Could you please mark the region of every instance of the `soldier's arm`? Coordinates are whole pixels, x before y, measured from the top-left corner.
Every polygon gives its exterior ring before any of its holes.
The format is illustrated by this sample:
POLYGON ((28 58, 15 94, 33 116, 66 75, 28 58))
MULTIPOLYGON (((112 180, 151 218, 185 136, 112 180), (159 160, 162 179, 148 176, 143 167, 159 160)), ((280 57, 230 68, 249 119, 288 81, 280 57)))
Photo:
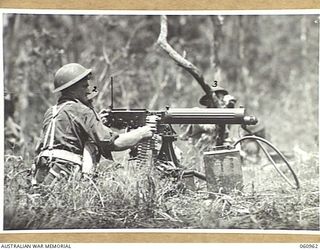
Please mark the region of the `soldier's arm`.
POLYGON ((114 144, 113 150, 118 151, 125 150, 134 146, 139 142, 144 139, 146 138, 150 138, 153 134, 152 130, 153 129, 148 126, 144 126, 123 134, 120 134, 118 138, 115 140, 113 144, 114 144))
POLYGON ((118 151, 125 150, 132 147, 142 140, 142 139, 151 137, 155 128, 147 126, 141 127, 126 133, 120 134, 114 132, 109 128, 104 125, 99 118, 98 120, 88 108, 83 113, 83 114, 80 120, 83 124, 84 129, 86 130, 89 136, 100 148, 101 152, 114 151, 118 151))

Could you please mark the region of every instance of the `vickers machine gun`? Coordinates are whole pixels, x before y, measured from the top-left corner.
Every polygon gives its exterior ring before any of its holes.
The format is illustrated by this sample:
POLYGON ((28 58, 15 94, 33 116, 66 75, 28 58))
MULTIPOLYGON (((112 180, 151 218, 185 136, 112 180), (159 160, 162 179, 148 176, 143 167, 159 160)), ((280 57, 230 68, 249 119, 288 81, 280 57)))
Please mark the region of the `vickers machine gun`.
POLYGON ((240 150, 235 147, 243 140, 253 140, 257 142, 271 163, 288 184, 295 188, 299 188, 299 182, 295 173, 288 162, 280 151, 273 145, 263 138, 251 134, 247 126, 257 124, 258 120, 255 116, 247 115, 244 107, 238 108, 173 108, 167 107, 162 110, 132 109, 113 109, 113 81, 111 77, 111 104, 108 109, 102 111, 101 115, 106 126, 121 129, 134 129, 146 125, 156 127, 156 132, 153 138, 140 143, 137 147, 133 148, 130 153, 131 157, 138 160, 139 165, 146 165, 151 164, 163 173, 176 177, 196 177, 206 181, 208 189, 213 192, 216 192, 222 188, 227 192, 242 185, 242 172, 240 156, 240 150), (216 145, 215 150, 203 153, 205 169, 205 174, 192 170, 187 170, 181 165, 175 152, 173 142, 177 140, 177 135, 171 124, 215 124, 219 126, 229 124, 238 124, 250 134, 239 139, 231 145, 226 146, 216 145), (262 146, 261 142, 267 145, 276 152, 287 166, 295 181, 293 183, 278 167, 266 149, 262 146), (156 143, 161 141, 161 146, 159 150, 156 147, 156 143), (147 155, 151 152, 151 157, 147 155), (146 161, 151 158, 150 162, 146 161))
POLYGON ((152 162, 155 163, 156 167, 164 172, 181 176, 194 176, 203 180, 207 180, 204 174, 191 170, 184 170, 179 161, 174 149, 173 142, 177 140, 177 135, 171 124, 239 124, 244 126, 257 124, 257 118, 246 114, 245 108, 173 108, 167 107, 162 110, 130 109, 113 109, 113 82, 111 77, 111 103, 110 108, 101 112, 102 117, 104 117, 103 121, 106 126, 121 129, 134 129, 146 125, 151 125, 156 126, 157 130, 154 137, 140 144, 138 147, 131 150, 130 155, 136 158, 141 165, 145 165, 147 160, 147 151, 152 152, 152 162), (161 145, 160 150, 155 150, 155 142, 161 140, 161 145))
MULTIPOLYGON (((107 126, 119 129, 134 129, 145 125, 154 123, 157 128, 156 134, 162 137, 162 145, 156 159, 162 161, 168 161, 173 162, 174 166, 179 167, 179 163, 173 148, 173 143, 177 138, 176 132, 174 130, 171 125, 174 124, 228 124, 253 125, 257 123, 257 119, 253 116, 245 115, 245 108, 171 108, 167 107, 166 109, 158 111, 152 111, 144 109, 111 109, 102 111, 102 115, 108 117, 103 123, 107 126)), ((140 151, 137 153, 140 160, 141 156, 145 153, 140 151)), ((145 151, 151 148, 145 147, 145 151)), ((131 152, 134 156, 135 151, 131 152)))

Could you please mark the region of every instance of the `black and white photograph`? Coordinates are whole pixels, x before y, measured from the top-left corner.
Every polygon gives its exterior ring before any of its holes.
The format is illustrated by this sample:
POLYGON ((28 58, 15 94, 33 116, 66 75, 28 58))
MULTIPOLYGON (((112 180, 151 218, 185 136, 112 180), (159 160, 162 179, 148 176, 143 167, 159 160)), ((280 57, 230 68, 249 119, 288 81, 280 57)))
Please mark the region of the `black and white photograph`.
POLYGON ((156 230, 213 231, 254 230, 260 232, 319 232, 319 15, 315 12, 196 12, 91 12, 87 11, 25 12, 3 11, 2 18, 4 132, 3 177, 3 231, 62 230, 156 230))

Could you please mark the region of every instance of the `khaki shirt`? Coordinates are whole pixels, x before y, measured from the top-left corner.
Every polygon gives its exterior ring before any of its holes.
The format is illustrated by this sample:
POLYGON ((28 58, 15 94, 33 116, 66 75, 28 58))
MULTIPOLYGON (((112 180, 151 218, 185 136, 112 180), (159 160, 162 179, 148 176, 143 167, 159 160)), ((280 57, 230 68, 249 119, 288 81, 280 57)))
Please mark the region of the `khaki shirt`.
MULTIPOLYGON (((99 117, 92 107, 89 107, 77 100, 59 100, 57 107, 58 110, 63 104, 65 104, 56 116, 54 136, 53 147, 55 149, 61 149, 82 155, 85 143, 89 141, 93 142, 99 147, 99 153, 108 159, 112 159, 111 152, 114 147, 114 141, 119 135, 106 126, 104 126, 99 117), (68 103, 64 103, 68 101, 68 103)), ((50 139, 50 134, 45 146, 43 146, 48 128, 49 125, 52 120, 52 107, 47 110, 44 116, 41 139, 36 151, 37 153, 48 148, 50 139)))

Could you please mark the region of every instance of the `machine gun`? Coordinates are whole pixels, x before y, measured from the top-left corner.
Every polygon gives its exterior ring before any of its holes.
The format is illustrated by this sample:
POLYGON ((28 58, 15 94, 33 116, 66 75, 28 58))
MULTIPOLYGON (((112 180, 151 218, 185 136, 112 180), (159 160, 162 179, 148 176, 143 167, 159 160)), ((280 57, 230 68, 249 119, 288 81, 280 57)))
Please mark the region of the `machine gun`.
MULTIPOLYGON (((253 125, 257 123, 257 119, 253 116, 245 115, 245 108, 170 108, 168 107, 164 110, 160 110, 152 111, 144 109, 111 109, 102 111, 102 116, 107 118, 103 120, 103 121, 106 126, 120 129, 134 129, 147 124, 156 123, 157 129, 156 135, 161 136, 162 141, 162 145, 156 159, 163 161, 171 161, 175 166, 179 166, 179 164, 173 148, 173 143, 177 138, 176 132, 174 130, 171 125, 174 124, 228 124, 253 125)), ((136 151, 133 151, 132 155, 134 155, 136 151)))
MULTIPOLYGON (((151 150, 153 160, 158 162, 157 167, 163 170, 164 162, 172 166, 171 172, 176 172, 176 170, 182 169, 174 149, 173 142, 177 140, 177 135, 172 126, 172 124, 239 124, 244 126, 257 124, 257 118, 246 114, 245 108, 173 108, 167 107, 162 110, 130 109, 113 109, 113 83, 111 77, 111 104, 109 109, 101 111, 102 121, 106 126, 121 129, 134 129, 149 124, 155 124, 157 128, 156 135, 147 141, 139 144, 136 148, 132 149, 130 155, 138 158, 140 164, 146 164, 146 151, 151 150), (162 143, 159 152, 155 148, 155 142, 160 135, 162 143)), ((205 180, 205 176, 200 173, 197 173, 188 171, 184 174, 191 174, 197 177, 205 180)), ((167 168, 165 168, 166 172, 171 171, 167 168)))

